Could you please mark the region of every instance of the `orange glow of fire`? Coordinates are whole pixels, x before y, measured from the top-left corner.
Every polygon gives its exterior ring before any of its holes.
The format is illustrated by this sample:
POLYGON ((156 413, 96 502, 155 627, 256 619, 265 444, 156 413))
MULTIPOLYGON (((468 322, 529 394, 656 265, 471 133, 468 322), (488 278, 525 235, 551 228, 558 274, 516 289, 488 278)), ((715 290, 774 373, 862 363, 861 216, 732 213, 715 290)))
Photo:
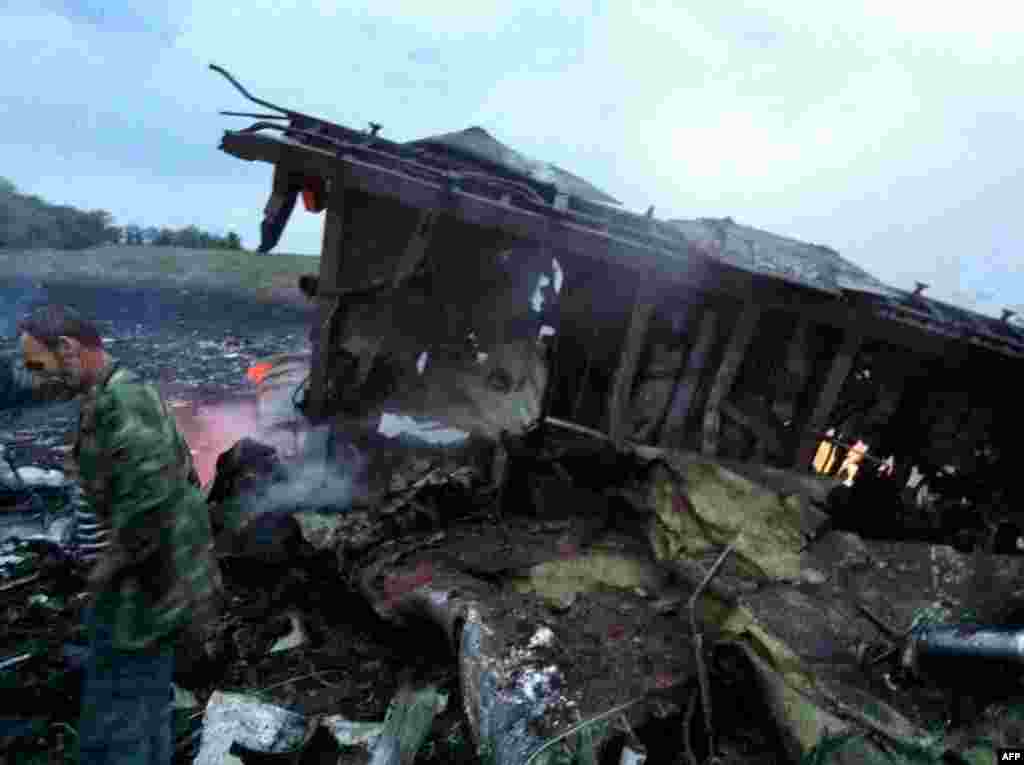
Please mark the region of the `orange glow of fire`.
POLYGON ((248 369, 247 374, 248 379, 255 384, 260 384, 262 382, 273 367, 273 362, 264 362, 255 364, 248 369))
POLYGON ((175 409, 174 414, 179 429, 191 448, 194 463, 201 481, 205 485, 214 477, 217 457, 243 437, 261 438, 258 404, 254 397, 226 402, 217 405, 175 409))

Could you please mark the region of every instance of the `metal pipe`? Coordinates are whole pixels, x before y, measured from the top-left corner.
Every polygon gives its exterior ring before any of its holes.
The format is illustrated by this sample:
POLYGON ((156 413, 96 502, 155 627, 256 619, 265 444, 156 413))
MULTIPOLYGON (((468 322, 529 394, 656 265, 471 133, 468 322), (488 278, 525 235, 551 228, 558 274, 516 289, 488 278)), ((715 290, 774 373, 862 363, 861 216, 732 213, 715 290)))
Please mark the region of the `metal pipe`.
POLYGON ((1024 672, 1024 627, 993 626, 969 623, 930 626, 916 629, 910 635, 901 658, 903 666, 918 673, 933 675, 941 674, 951 676, 958 674, 969 677, 968 673, 982 669, 1001 669, 1019 673, 1024 672))
POLYGON ((35 654, 31 653, 27 653, 14 656, 0 660, 0 671, 16 666, 32 658, 35 654))

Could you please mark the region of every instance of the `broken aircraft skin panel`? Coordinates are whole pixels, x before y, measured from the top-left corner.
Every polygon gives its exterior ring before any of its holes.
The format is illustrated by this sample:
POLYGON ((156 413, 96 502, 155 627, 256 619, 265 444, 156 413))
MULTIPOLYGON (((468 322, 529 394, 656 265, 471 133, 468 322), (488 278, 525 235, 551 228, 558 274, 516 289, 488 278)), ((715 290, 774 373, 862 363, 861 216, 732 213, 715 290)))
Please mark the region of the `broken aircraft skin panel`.
POLYGON ((463 156, 477 163, 484 162, 496 168, 545 183, 552 183, 560 190, 573 196, 605 204, 618 205, 622 203, 585 180, 551 164, 531 159, 503 144, 480 127, 472 127, 465 130, 411 142, 410 146, 426 149, 440 148, 447 152, 463 156))
MULTIPOLYGON (((404 416, 442 424, 496 441, 504 433, 520 433, 540 419, 548 377, 548 355, 556 333, 558 295, 566 276, 549 243, 513 235, 501 226, 481 226, 465 222, 445 209, 424 208, 354 189, 340 176, 323 180, 312 203, 303 196, 308 209, 328 209, 320 274, 301 278, 299 288, 321 305, 325 321, 318 322, 311 334, 313 350, 308 359, 267 360, 259 376, 266 391, 296 380, 276 366, 307 367, 310 393, 306 414, 316 421, 341 417, 341 426, 378 421, 387 413, 391 430, 404 416)), ((606 204, 616 201, 571 175, 556 172, 501 145, 482 130, 461 135, 473 145, 443 135, 414 149, 417 156, 459 166, 459 178, 487 182, 542 199, 550 186, 557 198, 563 187, 606 204), (469 173, 465 161, 474 160, 482 170, 469 173), (510 186, 508 176, 522 178, 510 186)), ((275 168, 273 194, 265 212, 263 251, 280 237, 297 192, 288 179, 292 176, 279 162, 275 168)), ((288 425, 286 394, 266 395, 270 415, 288 425)))
MULTIPOLYGON (((456 443, 472 433, 496 441, 502 432, 517 433, 538 420, 547 378, 547 350, 556 331, 558 294, 565 278, 560 265, 540 249, 493 249, 471 259, 472 276, 460 267, 461 278, 442 266, 423 271, 403 285, 348 304, 343 334, 333 337, 332 387, 349 389, 356 407, 348 406, 346 414, 361 421, 379 421, 378 432, 386 436, 408 433, 430 443, 456 443), (463 288, 467 280, 475 289, 463 288)), ((281 430, 286 442, 292 429, 303 429, 297 390, 311 374, 314 353, 297 353, 264 359, 250 370, 249 378, 259 386, 262 418, 268 430, 281 430)), ((348 270, 380 273, 380 260, 372 260, 373 249, 352 248, 351 253, 365 254, 367 262, 347 261, 348 270)), ((311 300, 318 297, 320 278, 309 274, 300 280, 300 287, 311 300)), ((315 327, 311 338, 315 349, 320 343, 320 334, 315 327)))
POLYGON ((717 256, 744 269, 782 279, 825 292, 840 294, 845 291, 860 292, 890 298, 900 297, 899 291, 886 285, 827 247, 805 243, 739 224, 729 218, 720 219, 703 218, 695 220, 673 220, 668 223, 684 232, 688 237, 711 248, 717 256))
POLYGON ((334 342, 333 353, 349 362, 332 381, 358 389, 358 402, 367 404, 376 412, 436 422, 494 440, 504 431, 516 434, 538 420, 547 379, 546 349, 557 296, 544 286, 556 280, 551 260, 536 252, 493 250, 473 259, 474 279, 464 281, 455 273, 437 273, 347 308, 343 332, 334 342))

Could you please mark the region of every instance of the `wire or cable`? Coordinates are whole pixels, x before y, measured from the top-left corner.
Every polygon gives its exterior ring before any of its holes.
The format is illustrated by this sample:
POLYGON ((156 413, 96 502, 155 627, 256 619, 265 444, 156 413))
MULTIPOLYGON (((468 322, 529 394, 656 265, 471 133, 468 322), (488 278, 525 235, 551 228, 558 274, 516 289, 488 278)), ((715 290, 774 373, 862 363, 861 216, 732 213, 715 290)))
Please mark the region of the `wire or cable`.
POLYGON ((260 105, 275 111, 280 112, 290 117, 303 117, 309 119, 316 119, 306 115, 280 107, 274 104, 258 98, 249 93, 231 74, 221 67, 210 63, 209 68, 225 77, 231 84, 249 100, 260 105))
MULTIPOLYGON (((283 119, 304 120, 323 126, 330 126, 330 123, 307 114, 287 109, 252 95, 234 76, 218 65, 210 64, 209 68, 225 77, 245 98, 267 108, 281 113, 281 116, 275 115, 252 114, 239 112, 221 112, 229 116, 249 116, 259 119, 283 119)), ((479 172, 462 173, 463 177, 472 177, 513 188, 526 196, 535 202, 547 203, 542 194, 527 183, 498 178, 479 172)), ((298 129, 287 128, 288 132, 308 134, 310 137, 333 141, 327 136, 298 129)), ((365 145, 351 144, 353 150, 365 150, 393 158, 392 155, 374 150, 365 145)), ((414 160, 398 157, 403 162, 416 165, 423 169, 442 172, 414 160)))

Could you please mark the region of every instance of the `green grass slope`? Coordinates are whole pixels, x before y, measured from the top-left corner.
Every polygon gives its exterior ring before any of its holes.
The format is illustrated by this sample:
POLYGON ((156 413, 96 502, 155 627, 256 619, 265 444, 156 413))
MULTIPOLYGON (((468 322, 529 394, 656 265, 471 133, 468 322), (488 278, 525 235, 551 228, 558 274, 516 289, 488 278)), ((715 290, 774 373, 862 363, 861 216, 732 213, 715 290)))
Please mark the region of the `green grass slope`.
POLYGON ((77 282, 148 285, 199 289, 204 287, 271 298, 304 300, 296 287, 298 276, 304 273, 316 273, 319 268, 319 257, 274 254, 262 256, 244 252, 139 246, 111 246, 81 251, 40 250, 0 250, 0 280, 19 277, 51 282, 77 282))

